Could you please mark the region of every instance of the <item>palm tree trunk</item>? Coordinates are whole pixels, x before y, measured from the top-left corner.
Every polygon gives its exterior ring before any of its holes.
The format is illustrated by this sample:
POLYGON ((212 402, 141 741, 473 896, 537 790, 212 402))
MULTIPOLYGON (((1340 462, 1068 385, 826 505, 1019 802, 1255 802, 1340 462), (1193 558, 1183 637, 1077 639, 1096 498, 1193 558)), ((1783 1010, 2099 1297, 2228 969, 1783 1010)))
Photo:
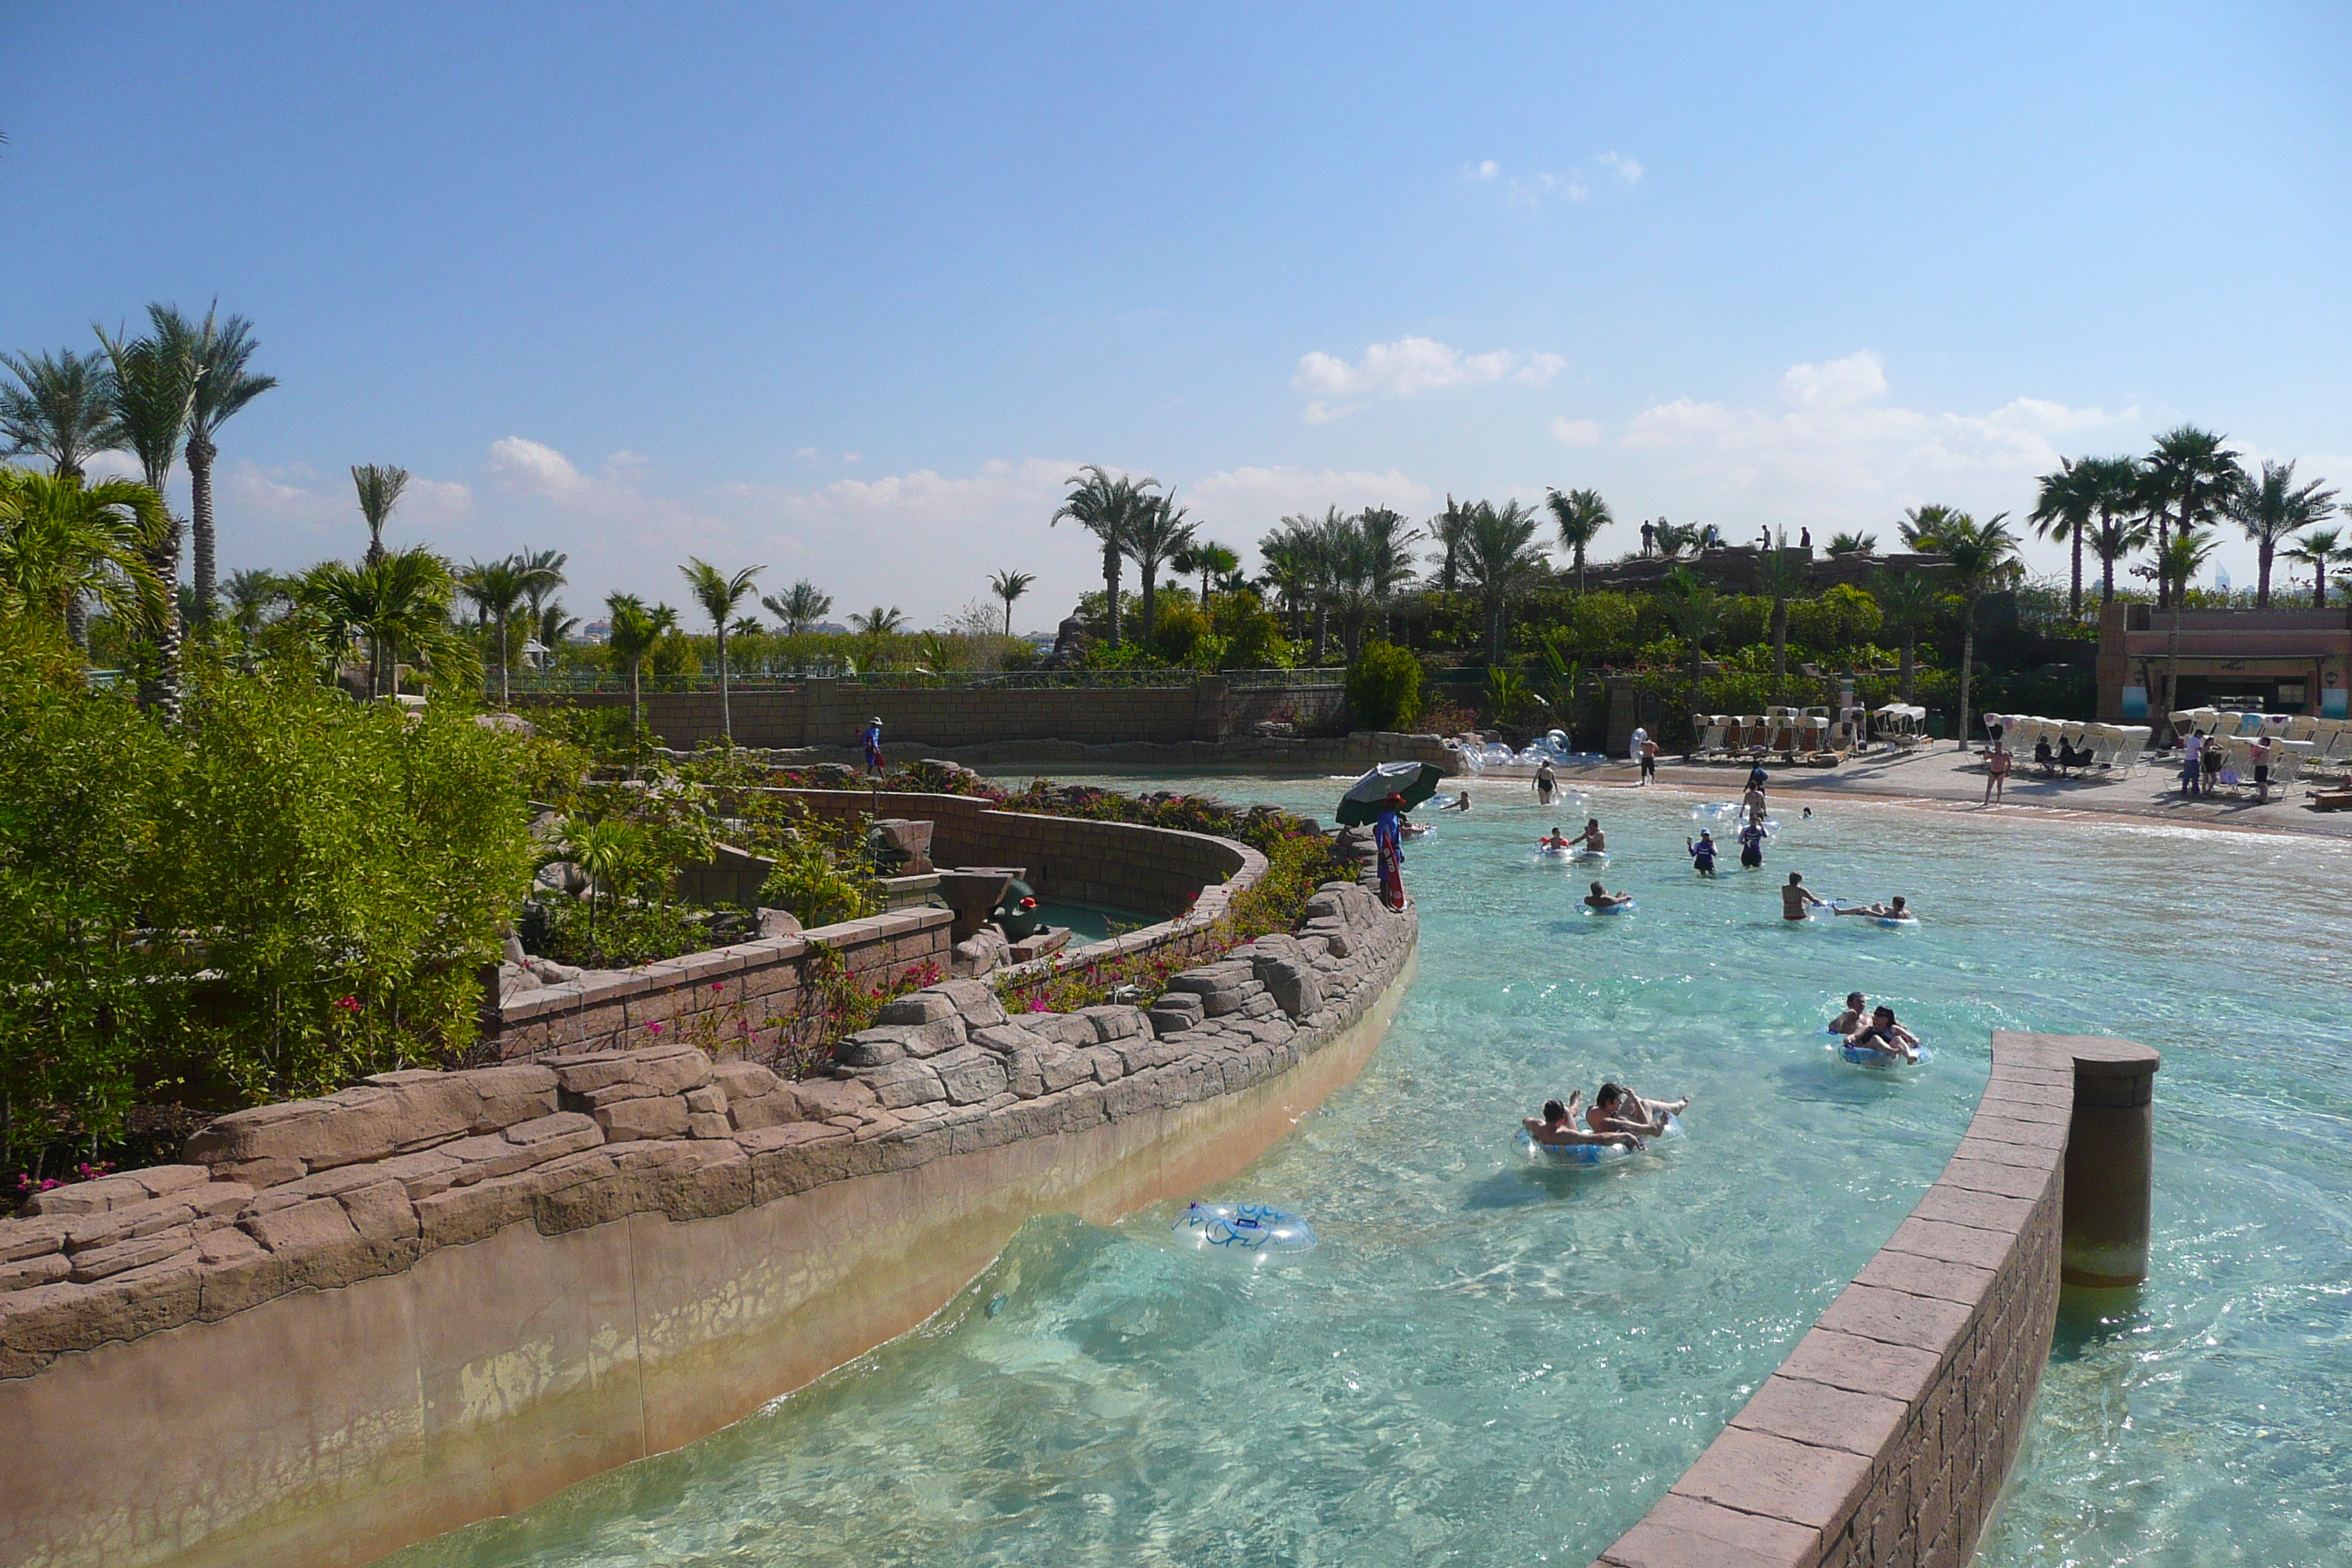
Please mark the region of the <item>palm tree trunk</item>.
POLYGON ((1969 743, 1969 721, 1972 677, 1975 599, 1970 597, 1964 601, 1963 656, 1960 679, 1958 718, 1958 743, 1964 752, 1969 743))
POLYGON ((2114 601, 2114 574, 2115 561, 2113 557, 2102 556, 2101 603, 2103 609, 2114 601))
POLYGON ((1315 601, 1313 610, 1311 662, 1318 667, 1323 666, 1326 658, 1328 631, 1328 605, 1319 595, 1315 601))
POLYGON ((66 599, 64 616, 67 632, 73 646, 86 655, 89 650, 89 638, 87 615, 80 592, 69 590, 66 599))
POLYGON ((721 721, 722 735, 730 750, 732 746, 731 722, 725 624, 722 616, 718 623, 717 645, 719 671, 719 692, 721 702, 721 721))
POLYGON ((2326 608, 2326 563, 2322 562, 2315 562, 2315 584, 2314 609, 2326 608))
POLYGON ((1488 606, 1488 661, 1490 668, 1500 667, 1504 632, 1504 605, 1500 595, 1496 595, 1490 600, 1488 606))
POLYGON ((642 658, 630 660, 629 668, 630 711, 632 727, 633 745, 635 733, 642 725, 640 676, 642 658))
POLYGON ((2182 592, 2174 598, 2168 638, 2165 704, 2162 711, 2168 724, 2168 715, 2178 707, 2178 668, 2182 611, 2185 594, 2185 582, 2182 592))
POLYGON ((209 625, 214 616, 216 590, 216 544, 212 478, 216 447, 200 433, 192 435, 185 445, 185 459, 189 468, 192 505, 193 565, 195 621, 200 625, 209 625))
POLYGON ((1141 605, 1141 642, 1148 647, 1151 642, 1156 621, 1156 563, 1146 563, 1143 569, 1143 578, 1141 605))
POLYGON ((1788 605, 1785 599, 1775 598, 1769 621, 1774 660, 1774 689, 1776 704, 1786 704, 1786 651, 1788 619, 1788 605))
MULTIPOLYGON (((2155 552, 2158 561, 2161 562, 2169 540, 2169 512, 2159 507, 2157 519, 2158 525, 2155 552)), ((2159 570, 2158 574, 2158 599, 2156 607, 2161 611, 2170 605, 2169 577, 2159 570)))
POLYGON ((1106 542, 1104 549, 1104 567, 1107 604, 1107 641, 1113 650, 1120 646, 1120 609, 1119 599, 1120 555, 1115 543, 1106 542))
POLYGON ((1903 701, 1906 706, 1915 703, 1916 679, 1916 629, 1906 627, 1904 634, 1901 650, 1900 685, 1903 701))
POLYGON ((2069 612, 2070 619, 2079 619, 2082 604, 2084 539, 2084 523, 2077 520, 2072 530, 2072 554, 2069 612))
POLYGON ((496 629, 498 644, 499 687, 499 706, 502 711, 508 710, 510 705, 509 673, 509 652, 510 645, 508 616, 502 610, 496 617, 496 629))
POLYGON ((2268 609, 2270 603, 2271 583, 2275 545, 2272 540, 2264 539, 2258 544, 2258 587, 2256 609, 2268 609))

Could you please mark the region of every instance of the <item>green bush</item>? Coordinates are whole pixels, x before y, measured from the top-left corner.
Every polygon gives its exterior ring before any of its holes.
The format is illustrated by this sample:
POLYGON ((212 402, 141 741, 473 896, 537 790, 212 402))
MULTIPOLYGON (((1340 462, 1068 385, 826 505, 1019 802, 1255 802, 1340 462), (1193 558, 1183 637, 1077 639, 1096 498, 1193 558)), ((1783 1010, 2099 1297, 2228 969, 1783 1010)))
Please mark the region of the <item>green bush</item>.
POLYGON ((1367 643, 1346 676, 1347 697, 1358 728, 1379 731, 1400 731, 1420 713, 1422 666, 1411 652, 1386 643, 1378 641, 1367 643))

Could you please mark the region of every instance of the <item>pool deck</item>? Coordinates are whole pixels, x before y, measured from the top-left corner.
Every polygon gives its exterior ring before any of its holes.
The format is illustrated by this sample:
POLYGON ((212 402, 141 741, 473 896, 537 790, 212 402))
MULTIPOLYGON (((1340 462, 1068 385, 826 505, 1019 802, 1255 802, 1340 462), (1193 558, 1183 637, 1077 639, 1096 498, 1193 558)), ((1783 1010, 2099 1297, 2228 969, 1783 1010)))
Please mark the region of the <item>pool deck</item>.
MULTIPOLYGON (((2182 800, 2176 792, 2178 763, 2161 762, 2129 778, 2063 781, 2032 776, 2031 766, 2010 776, 2000 806, 1981 805, 1986 778, 1979 757, 1940 742, 1915 751, 1822 770, 1767 764, 1774 798, 1796 797, 1803 805, 1839 796, 1859 796, 1968 812, 2023 812, 2066 817, 2126 816, 2219 830, 2294 833, 2352 839, 2352 811, 2323 812, 2313 808, 2306 785, 2294 784, 2290 797, 2258 805, 2252 796, 2182 800)), ((1746 775, 1736 764, 1681 764, 1661 758, 1658 786, 1735 800, 1746 775)), ((1638 788, 1638 771, 1631 762, 1612 762, 1596 770, 1562 772, 1561 784, 1567 788, 1638 788)), ((1479 798, 1533 792, 1526 780, 1494 780, 1475 792, 1479 798)))

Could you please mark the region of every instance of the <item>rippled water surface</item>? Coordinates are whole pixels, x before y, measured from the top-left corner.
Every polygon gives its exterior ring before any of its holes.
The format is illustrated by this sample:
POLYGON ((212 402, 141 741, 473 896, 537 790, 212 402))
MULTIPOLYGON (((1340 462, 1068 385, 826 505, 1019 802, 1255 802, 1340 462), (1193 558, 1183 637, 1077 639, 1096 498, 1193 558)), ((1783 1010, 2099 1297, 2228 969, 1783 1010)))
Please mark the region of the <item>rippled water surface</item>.
MULTIPOLYGON (((2137 1297, 2071 1302, 2023 1463, 1985 1549, 1991 1563, 2323 1563, 2352 1559, 2352 1464, 2338 1447, 2351 1399, 2344 960, 2352 847, 2310 840, 1839 803, 1783 825, 1767 871, 1696 880, 1682 854, 1688 801, 1612 791, 1595 796, 1617 854, 1604 877, 1641 900, 1630 920, 1580 915, 1580 870, 1532 860, 1541 815, 1514 789, 1492 784, 1486 805, 1410 849, 1408 877, 1424 919, 1420 970, 1394 1028, 1364 1075, 1248 1171, 1203 1195, 1259 1197, 1307 1214, 1323 1245, 1297 1262, 1256 1270, 1171 1247, 1171 1204, 1106 1228, 1041 1217, 933 1321, 700 1444, 580 1485, 528 1513, 450 1534, 402 1555, 401 1564, 1342 1563, 1583 1563, 1630 1524, 1703 1447, 1940 1171, 1981 1089, 1991 1028, 2122 1034, 2159 1047, 2157 1275, 2137 1297), (1696 1100, 1680 1149, 1595 1173, 1530 1169, 1509 1135, 1544 1097, 1611 1078, 1696 1100), (1832 1061, 1819 1029, 1835 997, 1853 987, 1887 1001, 1937 1049, 1930 1068, 1897 1081, 1832 1061), (1840 921, 1784 928, 1772 886, 1792 867, 1826 895, 1910 894, 1927 924, 1901 933, 1840 921)), ((1337 784, 1223 780, 1202 787, 1328 814, 1337 784)))

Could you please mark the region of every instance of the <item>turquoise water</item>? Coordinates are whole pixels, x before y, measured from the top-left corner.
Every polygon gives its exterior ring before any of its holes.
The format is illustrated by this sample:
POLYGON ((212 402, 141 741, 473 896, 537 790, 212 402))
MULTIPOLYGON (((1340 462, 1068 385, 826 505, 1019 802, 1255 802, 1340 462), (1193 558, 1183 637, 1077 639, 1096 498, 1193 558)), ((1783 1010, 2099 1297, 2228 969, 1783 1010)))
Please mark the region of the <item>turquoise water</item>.
POLYGON ((1159 916, 1082 902, 1040 899, 1037 914, 1050 925, 1070 927, 1074 941, 1080 943, 1103 941, 1116 930, 1130 931, 1158 922, 1159 916))
MULTIPOLYGON (((1604 879, 1641 899, 1630 920, 1576 913, 1581 869, 1533 862, 1532 839, 1554 819, 1506 786, 1408 852, 1423 922, 1421 970, 1392 1031, 1365 1074, 1247 1172, 1200 1195, 1264 1198, 1308 1215, 1323 1245, 1295 1263, 1255 1269, 1173 1248, 1168 1204, 1107 1228, 1044 1217, 933 1321, 700 1444, 581 1485, 528 1513, 443 1536, 396 1559, 404 1564, 1587 1563, 1671 1484, 1940 1171, 1980 1090, 1992 1027, 2119 1033, 2161 1047, 2157 1277, 2137 1297, 2072 1303, 2021 1472, 1987 1545, 1990 1563, 2324 1563, 2352 1551, 2347 1462, 2334 1447, 2351 1402, 2346 1056, 2336 901, 2352 871, 2352 848, 2309 841, 1841 803, 1785 825, 1766 871, 1698 882, 1685 868, 1686 800, 1596 794, 1616 854, 1604 879), (1593 1173, 1529 1168, 1509 1134, 1543 1097, 1610 1077, 1695 1101, 1680 1149, 1593 1173), (1895 1079, 1832 1061, 1819 1026, 1848 988, 1887 1000, 1937 1051, 1926 1070, 1895 1079), (1928 923, 1900 933, 1845 921, 1783 927, 1772 887, 1792 867, 1826 895, 1910 894, 1928 923)), ((1218 794, 1328 813, 1336 784, 1216 781, 1218 794)))

